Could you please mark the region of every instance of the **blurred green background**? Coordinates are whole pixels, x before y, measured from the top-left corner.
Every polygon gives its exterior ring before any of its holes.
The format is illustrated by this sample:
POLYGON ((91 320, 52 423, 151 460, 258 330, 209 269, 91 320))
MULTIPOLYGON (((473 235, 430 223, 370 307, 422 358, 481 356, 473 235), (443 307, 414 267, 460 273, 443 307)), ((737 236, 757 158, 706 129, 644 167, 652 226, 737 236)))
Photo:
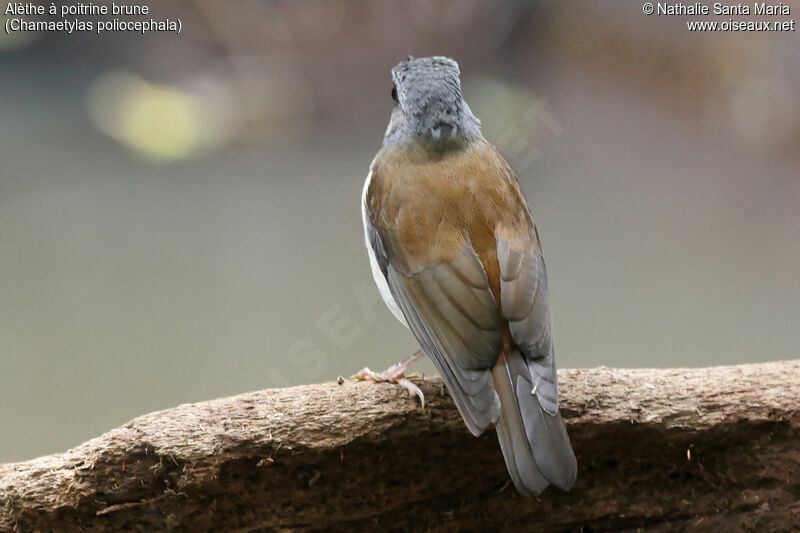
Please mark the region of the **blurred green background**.
POLYGON ((380 370, 416 350, 415 341, 377 299, 364 249, 359 206, 362 184, 372 157, 379 148, 391 106, 389 69, 407 55, 449 54, 461 63, 465 97, 484 125, 484 131, 515 167, 533 208, 548 261, 560 367, 718 365, 799 357, 800 339, 800 58, 797 33, 688 33, 681 17, 645 17, 638 1, 587 0, 570 2, 386 1, 160 1, 151 3, 152 18, 181 17, 182 34, 0 34, 0 461, 20 460, 66 449, 148 411, 262 388, 331 380, 368 366, 380 370))

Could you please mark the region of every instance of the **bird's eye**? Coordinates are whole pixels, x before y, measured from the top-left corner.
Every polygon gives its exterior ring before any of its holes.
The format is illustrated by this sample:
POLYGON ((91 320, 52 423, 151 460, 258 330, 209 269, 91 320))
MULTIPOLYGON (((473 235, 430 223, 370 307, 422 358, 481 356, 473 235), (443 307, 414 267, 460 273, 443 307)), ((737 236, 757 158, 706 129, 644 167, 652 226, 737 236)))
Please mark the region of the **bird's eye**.
POLYGON ((396 86, 393 85, 391 93, 392 100, 396 103, 398 102, 398 98, 396 86))

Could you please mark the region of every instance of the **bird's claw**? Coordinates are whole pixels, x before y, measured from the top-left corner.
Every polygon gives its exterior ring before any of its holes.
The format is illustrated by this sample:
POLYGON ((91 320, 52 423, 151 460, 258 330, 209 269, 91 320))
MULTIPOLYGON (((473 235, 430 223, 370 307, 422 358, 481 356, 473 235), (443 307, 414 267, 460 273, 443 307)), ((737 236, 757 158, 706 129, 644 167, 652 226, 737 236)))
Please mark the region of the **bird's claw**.
POLYGON ((410 380, 404 377, 397 380, 397 384, 403 386, 409 393, 409 395, 413 397, 415 395, 419 398, 421 403, 421 406, 424 410, 425 404, 425 400, 424 395, 420 388, 410 380))
POLYGON ((351 377, 351 379, 362 380, 368 380, 376 382, 386 382, 400 385, 408 391, 410 396, 416 396, 420 399, 423 409, 425 405, 424 395, 420 388, 411 381, 404 373, 408 366, 416 361, 425 353, 418 351, 408 359, 394 365, 385 371, 378 373, 373 371, 366 367, 351 377))

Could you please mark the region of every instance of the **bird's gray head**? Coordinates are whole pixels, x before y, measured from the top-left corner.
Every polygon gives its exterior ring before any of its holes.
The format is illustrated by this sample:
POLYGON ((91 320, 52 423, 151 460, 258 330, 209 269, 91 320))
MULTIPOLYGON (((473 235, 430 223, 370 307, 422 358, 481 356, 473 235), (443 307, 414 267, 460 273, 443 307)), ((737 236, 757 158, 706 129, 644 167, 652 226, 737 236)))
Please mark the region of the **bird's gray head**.
POLYGON ((395 104, 384 141, 388 145, 402 145, 416 143, 433 152, 441 152, 462 147, 472 141, 481 137, 478 119, 473 115, 462 96, 458 64, 452 59, 439 56, 417 59, 409 56, 408 60, 400 63, 392 69, 393 88, 392 94, 395 104))

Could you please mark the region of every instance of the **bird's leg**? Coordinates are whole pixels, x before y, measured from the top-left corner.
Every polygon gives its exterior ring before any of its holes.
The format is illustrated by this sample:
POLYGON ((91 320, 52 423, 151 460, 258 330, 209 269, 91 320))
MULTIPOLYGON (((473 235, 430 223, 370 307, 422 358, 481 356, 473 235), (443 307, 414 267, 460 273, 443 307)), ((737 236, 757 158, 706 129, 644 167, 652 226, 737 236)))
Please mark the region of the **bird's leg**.
POLYGON ((353 376, 354 379, 365 380, 369 380, 377 382, 386 382, 398 384, 406 388, 411 396, 415 395, 420 399, 423 409, 425 402, 424 396, 420 388, 413 383, 404 375, 408 367, 424 356, 423 350, 419 350, 410 357, 390 367, 386 370, 379 373, 372 371, 366 367, 353 376))

